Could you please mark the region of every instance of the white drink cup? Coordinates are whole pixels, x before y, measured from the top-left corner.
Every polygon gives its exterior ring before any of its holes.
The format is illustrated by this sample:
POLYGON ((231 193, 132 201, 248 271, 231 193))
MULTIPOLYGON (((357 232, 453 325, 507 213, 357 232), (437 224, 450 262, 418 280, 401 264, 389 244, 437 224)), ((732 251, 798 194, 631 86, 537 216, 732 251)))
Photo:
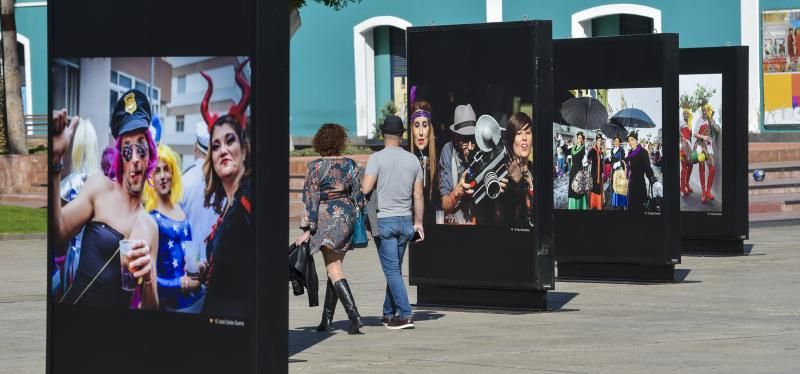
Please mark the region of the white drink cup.
POLYGON ((436 210, 435 215, 436 213, 436 219, 435 217, 436 223, 437 224, 444 224, 444 211, 442 210, 436 210))

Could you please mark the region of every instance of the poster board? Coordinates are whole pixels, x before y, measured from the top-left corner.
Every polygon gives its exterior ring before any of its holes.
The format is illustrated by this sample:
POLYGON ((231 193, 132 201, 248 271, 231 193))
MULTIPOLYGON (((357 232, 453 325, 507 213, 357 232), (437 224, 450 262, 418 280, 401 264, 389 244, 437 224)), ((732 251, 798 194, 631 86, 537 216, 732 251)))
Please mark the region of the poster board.
MULTIPOLYGON (((435 139, 428 145, 416 137, 412 121, 408 136, 413 150, 428 168, 438 168, 427 176, 430 189, 426 191, 425 242, 411 246, 409 261, 409 282, 417 287, 419 304, 502 307, 507 308, 546 308, 546 290, 553 290, 550 181, 551 156, 545 146, 550 140, 551 104, 551 24, 548 20, 491 24, 418 27, 408 29, 409 87, 411 101, 427 101, 432 108, 431 124, 435 139), (515 112, 518 118, 533 117, 533 124, 521 132, 505 132, 515 112), (473 184, 474 195, 457 194, 458 174, 463 175, 470 168, 464 182, 473 184), (517 178, 502 192, 492 174, 501 179, 517 178), (467 103, 474 114, 471 122, 463 118, 467 103), (472 133, 485 134, 482 140, 477 139, 472 133), (463 131, 463 126, 475 126, 471 131, 463 131), (431 144, 438 150, 429 153, 431 144), (433 157, 439 161, 433 163, 427 162, 433 157)), ((415 113, 413 104, 408 113, 415 113)))
POLYGON ((680 187, 681 191, 681 234, 684 252, 710 251, 736 253, 742 254, 742 241, 748 237, 747 145, 748 141, 747 124, 747 47, 716 47, 712 48, 693 48, 680 50, 680 62, 681 128, 683 132, 681 143, 695 149, 683 153, 690 155, 681 162, 681 177, 685 172, 692 192, 680 187), (698 138, 697 132, 709 122, 711 117, 714 123, 709 141, 698 138), (702 162, 689 164, 692 152, 707 153, 702 162), (685 112, 691 113, 692 125, 685 128, 683 116, 685 112), (703 198, 702 190, 709 187, 709 181, 712 185, 709 190, 714 199, 703 198), (700 171, 704 172, 705 180, 701 181, 700 171), (702 144, 711 146, 703 152, 702 144), (712 113, 710 117, 706 113, 709 108, 712 113), (711 165, 716 171, 711 174, 711 165), (704 159, 714 158, 709 162, 704 159))
POLYGON ((554 40, 554 136, 550 148, 556 159, 554 166, 555 240, 559 277, 581 278, 590 277, 672 280, 674 264, 680 263, 677 182, 677 145, 677 128, 665 125, 677 121, 678 65, 678 37, 673 34, 554 40), (574 183, 579 174, 587 175, 593 182, 582 186, 574 183), (618 169, 625 178, 620 179, 624 189, 616 190, 615 183, 618 169), (559 171, 558 153, 564 154, 566 168, 559 171), (636 144, 626 144, 632 131, 637 132, 636 144), (619 149, 614 147, 614 134, 620 137, 619 149), (592 151, 599 132, 601 139, 597 150, 592 151), (583 116, 575 116, 575 108, 584 110, 583 116), (614 195, 617 191, 628 199, 619 199, 614 195), (622 150, 615 160, 613 153, 622 150), (579 140, 578 132, 582 132, 583 141, 579 140))
MULTIPOLYGON (((286 146, 288 135, 288 27, 287 6, 236 0, 221 6, 212 2, 137 4, 120 9, 117 3, 89 0, 85 1, 53 1, 48 4, 51 124, 56 117, 57 84, 69 86, 63 100, 74 100, 77 112, 68 113, 68 119, 78 116, 94 123, 100 152, 107 145, 119 152, 110 157, 116 179, 98 174, 86 179, 101 189, 84 189, 98 201, 85 225, 75 278, 66 283, 66 269, 56 260, 70 249, 57 244, 65 236, 51 229, 48 234, 47 373, 173 371, 206 372, 286 372, 288 314, 285 261, 277 261, 259 248, 283 248, 289 207, 270 209, 270 215, 260 209, 263 196, 286 196, 286 186, 263 181, 288 176, 286 146), (164 252, 150 251, 157 277, 125 276, 136 265, 125 266, 114 248, 118 238, 112 225, 99 222, 101 215, 114 222, 120 221, 120 205, 108 204, 106 191, 122 191, 135 202, 146 184, 159 196, 159 182, 141 184, 146 174, 163 173, 166 164, 176 177, 194 162, 191 147, 184 149, 176 138, 182 130, 194 135, 199 103, 208 85, 197 72, 206 71, 219 90, 209 100, 209 115, 232 114, 231 105, 241 105, 249 90, 249 105, 239 110, 244 127, 231 144, 244 145, 249 137, 249 153, 238 147, 251 172, 237 190, 236 202, 226 214, 269 229, 256 231, 240 245, 229 235, 244 224, 231 221, 212 231, 222 244, 193 259, 208 261, 206 275, 198 287, 188 287, 192 266, 186 249, 183 258, 174 252, 180 239, 189 249, 196 239, 206 243, 197 227, 192 231, 179 214, 174 225, 160 225, 158 210, 136 215, 134 226, 142 222, 143 231, 121 229, 120 237, 140 238, 142 232, 157 234, 142 240, 164 252), (134 122, 130 118, 148 112, 150 127, 125 132, 121 130, 134 122), (160 164, 164 159, 151 152, 158 142, 171 146, 173 163, 160 164), (151 141, 146 138, 117 143, 112 134, 119 132, 118 140, 137 134, 152 134, 151 141), (128 164, 157 158, 152 172, 128 164), (73 67, 72 75, 59 81, 55 75, 63 65, 73 67), (258 126, 261 113, 270 113, 270 129, 258 126), (219 100, 221 86, 229 85, 233 93, 219 100), (192 291, 177 290, 166 286, 175 280, 192 291), (128 118, 115 130, 115 112, 128 118), (175 241, 160 241, 173 226, 175 241), (236 21, 236 27, 213 27, 215 23, 236 21), (186 16, 204 20, 200 22, 175 22, 186 16), (99 268, 92 268, 86 259, 100 259, 99 268), (238 256, 219 247, 243 249, 238 256), (161 120, 160 131, 151 121, 157 114, 161 120), (171 254, 172 262, 161 261, 164 254, 171 254), (174 274, 163 270, 172 263, 174 274)), ((49 144, 52 176, 59 167, 53 157, 55 131, 51 129, 49 144)), ((51 203, 49 214, 51 223, 56 214, 51 203)), ((56 183, 49 183, 51 196, 56 183)))

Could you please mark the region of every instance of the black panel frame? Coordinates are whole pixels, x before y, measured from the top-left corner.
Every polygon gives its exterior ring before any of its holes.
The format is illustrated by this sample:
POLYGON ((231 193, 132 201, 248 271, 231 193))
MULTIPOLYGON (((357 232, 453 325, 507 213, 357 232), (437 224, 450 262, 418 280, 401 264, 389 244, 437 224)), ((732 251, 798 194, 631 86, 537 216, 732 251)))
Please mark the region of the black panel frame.
POLYGON ((733 46, 729 47, 691 48, 680 49, 680 75, 703 74, 722 74, 722 117, 725 121, 723 125, 722 140, 723 163, 722 168, 722 182, 724 194, 721 213, 709 212, 680 211, 680 222, 683 253, 744 254, 743 241, 749 237, 748 200, 748 86, 748 46, 733 46))
POLYGON ((546 291, 554 288, 552 245, 552 182, 551 173, 552 155, 549 151, 552 128, 551 21, 526 21, 505 23, 419 27, 408 28, 407 34, 409 71, 409 86, 429 84, 455 84, 460 82, 459 74, 473 78, 478 74, 497 76, 504 67, 505 60, 512 57, 522 59, 516 66, 524 66, 519 75, 530 79, 530 96, 535 112, 534 140, 536 169, 534 177, 538 188, 535 192, 535 227, 529 231, 500 226, 456 226, 425 224, 426 239, 423 243, 411 245, 409 257, 409 283, 418 286, 418 303, 455 306, 508 307, 512 305, 523 305, 538 310, 546 307, 546 291), (478 51, 492 56, 498 61, 493 63, 497 70, 476 71, 467 59, 459 59, 454 56, 464 56, 478 51), (544 304, 537 302, 530 304, 501 302, 504 296, 494 295, 496 289, 503 295, 518 295, 507 290, 529 291, 529 295, 537 294, 536 300, 545 300, 544 304), (471 292, 471 301, 440 297, 448 291, 455 292, 471 292), (487 37, 500 34, 523 41, 515 44, 506 39, 487 37), (454 51, 454 45, 462 46, 470 51, 454 51))
POLYGON ((662 87, 662 127, 664 162, 663 168, 664 206, 660 215, 635 214, 625 211, 584 211, 554 210, 555 224, 555 256, 558 263, 581 263, 569 269, 587 269, 593 265, 597 268, 589 274, 559 272, 559 277, 579 278, 602 274, 607 278, 631 279, 639 277, 616 264, 660 265, 668 269, 680 262, 679 232, 678 159, 677 147, 668 146, 678 142, 678 127, 665 125, 678 122, 677 108, 678 104, 678 34, 646 34, 627 36, 554 40, 553 53, 554 65, 553 92, 558 98, 558 93, 577 88, 629 88, 662 87), (617 240, 610 240, 610 233, 616 233, 617 240), (592 240, 589 246, 589 238, 608 238, 603 240, 592 240), (604 271, 603 264, 615 264, 604 271))
MULTIPOLYGON (((100 0, 53 0, 48 3, 48 68, 52 75, 54 58, 89 57, 187 56, 252 56, 252 74, 251 121, 256 124, 261 114, 268 119, 269 129, 253 126, 251 132, 254 167, 259 167, 254 179, 256 220, 265 230, 257 230, 254 248, 284 248, 287 229, 288 204, 273 205, 269 210, 259 208, 272 196, 288 196, 287 184, 266 183, 267 179, 285 179, 288 174, 288 155, 286 151, 289 109, 288 82, 288 3, 284 1, 231 0, 223 4, 208 0, 199 0, 189 3, 177 0, 147 0, 125 4, 100 0)), ((131 373, 152 370, 159 372, 257 372, 284 373, 288 371, 288 299, 284 261, 274 261, 264 249, 257 252, 253 270, 258 275, 252 302, 252 316, 245 327, 211 325, 207 316, 160 312, 126 311, 57 305, 50 301, 50 277, 47 281, 46 373, 106 372, 131 373)), ((52 269, 51 252, 48 248, 48 276, 52 269)))

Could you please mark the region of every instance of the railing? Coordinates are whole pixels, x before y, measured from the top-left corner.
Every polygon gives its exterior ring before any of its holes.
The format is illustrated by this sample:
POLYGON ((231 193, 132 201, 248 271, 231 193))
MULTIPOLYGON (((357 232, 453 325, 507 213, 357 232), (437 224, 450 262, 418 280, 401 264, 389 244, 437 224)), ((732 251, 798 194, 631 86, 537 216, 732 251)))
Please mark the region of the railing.
POLYGON ((24 123, 26 127, 27 133, 27 138, 47 138, 48 132, 48 115, 24 115, 24 123))

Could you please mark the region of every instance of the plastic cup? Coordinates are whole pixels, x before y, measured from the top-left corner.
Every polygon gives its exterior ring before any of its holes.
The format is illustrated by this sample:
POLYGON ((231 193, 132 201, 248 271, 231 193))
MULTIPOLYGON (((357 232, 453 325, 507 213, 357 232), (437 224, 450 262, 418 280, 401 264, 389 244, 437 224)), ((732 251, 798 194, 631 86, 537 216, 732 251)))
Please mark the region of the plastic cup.
POLYGON ((121 274, 121 286, 123 291, 134 291, 137 285, 137 279, 133 275, 129 267, 129 262, 128 255, 132 250, 133 244, 137 241, 131 240, 120 240, 119 243, 120 260, 121 274))
POLYGON ((436 224, 444 224, 444 211, 442 210, 436 210, 435 215, 436 213, 436 224))

